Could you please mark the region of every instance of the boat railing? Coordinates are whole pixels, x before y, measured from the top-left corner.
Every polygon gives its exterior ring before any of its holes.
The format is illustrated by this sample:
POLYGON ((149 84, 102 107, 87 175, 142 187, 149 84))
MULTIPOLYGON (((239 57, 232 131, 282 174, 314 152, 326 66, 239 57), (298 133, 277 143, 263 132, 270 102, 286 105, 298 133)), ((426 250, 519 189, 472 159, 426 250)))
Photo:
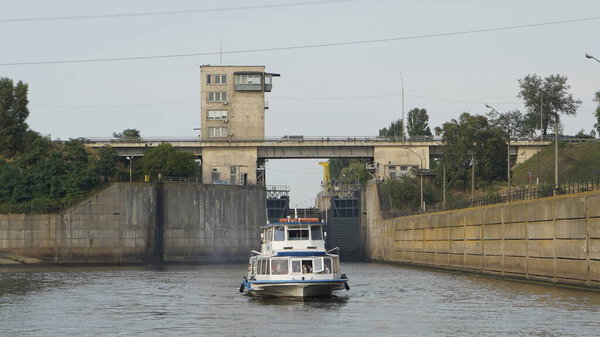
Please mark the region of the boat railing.
POLYGON ((334 251, 336 251, 337 254, 339 254, 340 249, 339 247, 335 247, 335 248, 330 249, 326 251, 326 253, 330 253, 334 251))
POLYGON ((251 250, 251 253, 254 255, 261 255, 262 253, 255 250, 251 250))

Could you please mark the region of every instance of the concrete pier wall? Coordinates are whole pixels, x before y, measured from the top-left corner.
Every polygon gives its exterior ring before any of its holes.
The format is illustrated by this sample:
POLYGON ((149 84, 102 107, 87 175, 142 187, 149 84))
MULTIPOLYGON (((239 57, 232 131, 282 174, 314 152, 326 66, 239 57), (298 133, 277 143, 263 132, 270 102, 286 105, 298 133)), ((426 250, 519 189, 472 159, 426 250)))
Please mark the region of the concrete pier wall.
POLYGON ((266 196, 264 188, 259 186, 172 184, 162 184, 163 203, 164 249, 164 262, 208 262, 231 261, 247 261, 251 250, 258 250, 260 246, 260 226, 266 223, 266 196))
POLYGON ((0 252, 8 252, 56 263, 111 264, 135 264, 153 262, 172 262, 183 261, 206 262, 220 259, 226 261, 240 261, 248 258, 249 251, 259 246, 259 226, 265 222, 265 193, 263 188, 252 186, 226 186, 173 183, 157 184, 135 183, 115 183, 62 213, 54 214, 0 214, 0 252))
POLYGON ((458 210, 387 219, 382 216, 376 184, 367 186, 366 254, 370 259, 510 277, 600 288, 600 191, 590 192, 458 210))

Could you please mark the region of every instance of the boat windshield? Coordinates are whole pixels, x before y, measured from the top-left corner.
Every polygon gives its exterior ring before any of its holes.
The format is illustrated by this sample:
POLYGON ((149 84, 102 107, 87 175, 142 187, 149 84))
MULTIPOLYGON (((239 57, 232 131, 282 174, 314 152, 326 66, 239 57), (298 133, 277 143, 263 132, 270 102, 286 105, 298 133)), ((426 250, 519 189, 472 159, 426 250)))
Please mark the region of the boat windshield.
POLYGON ((311 240, 321 240, 323 239, 321 226, 311 226, 311 240))
POLYGON ((291 240, 308 240, 309 238, 309 230, 307 229, 288 229, 288 239, 291 240))
POLYGON ((274 240, 277 241, 285 241, 285 230, 283 226, 276 226, 278 227, 274 227, 274 240))

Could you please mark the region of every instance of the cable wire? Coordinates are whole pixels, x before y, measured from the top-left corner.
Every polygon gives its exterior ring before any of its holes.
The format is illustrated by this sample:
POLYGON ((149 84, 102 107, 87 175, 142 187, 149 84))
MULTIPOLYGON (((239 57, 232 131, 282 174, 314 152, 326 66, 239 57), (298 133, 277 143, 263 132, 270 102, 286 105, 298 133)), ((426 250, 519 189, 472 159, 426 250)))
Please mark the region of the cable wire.
POLYGON ((107 108, 118 108, 137 107, 156 106, 177 104, 193 102, 198 102, 198 99, 191 100, 186 100, 166 102, 148 103, 133 104, 115 105, 98 105, 94 106, 90 105, 57 105, 35 104, 30 104, 30 106, 35 107, 39 107, 62 108, 73 108, 84 109, 107 108))
POLYGON ((378 39, 351 41, 304 45, 252 49, 212 52, 208 52, 181 54, 143 56, 101 58, 80 59, 68 60, 41 61, 0 63, 0 66, 42 65, 53 64, 84 63, 98 62, 123 61, 177 58, 226 54, 258 53, 263 52, 308 49, 341 46, 366 44, 432 38, 438 37, 455 36, 488 32, 512 30, 562 24, 596 20, 600 19, 600 16, 592 17, 539 23, 480 29, 441 33, 407 36, 378 39))
POLYGON ((95 19, 118 18, 153 16, 171 15, 192 14, 196 13, 219 12, 238 10, 249 10, 288 7, 292 7, 314 5, 319 5, 333 3, 358 1, 356 0, 325 0, 321 1, 315 1, 287 3, 247 6, 231 7, 220 8, 200 9, 177 10, 171 11, 144 12, 136 13, 110 14, 86 15, 69 16, 47 17, 13 18, 14 19, 0 19, 0 23, 30 22, 51 21, 78 20, 95 19))

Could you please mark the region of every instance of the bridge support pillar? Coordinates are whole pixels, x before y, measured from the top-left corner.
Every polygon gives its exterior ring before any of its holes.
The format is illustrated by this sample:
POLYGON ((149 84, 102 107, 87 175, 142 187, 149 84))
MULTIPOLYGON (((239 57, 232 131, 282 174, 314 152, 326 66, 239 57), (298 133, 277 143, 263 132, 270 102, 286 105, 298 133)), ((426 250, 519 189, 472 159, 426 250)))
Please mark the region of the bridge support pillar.
POLYGON ((243 185, 248 184, 256 184, 257 174, 256 176, 257 166, 257 147, 208 147, 203 149, 202 154, 202 180, 204 184, 239 184, 243 185))

